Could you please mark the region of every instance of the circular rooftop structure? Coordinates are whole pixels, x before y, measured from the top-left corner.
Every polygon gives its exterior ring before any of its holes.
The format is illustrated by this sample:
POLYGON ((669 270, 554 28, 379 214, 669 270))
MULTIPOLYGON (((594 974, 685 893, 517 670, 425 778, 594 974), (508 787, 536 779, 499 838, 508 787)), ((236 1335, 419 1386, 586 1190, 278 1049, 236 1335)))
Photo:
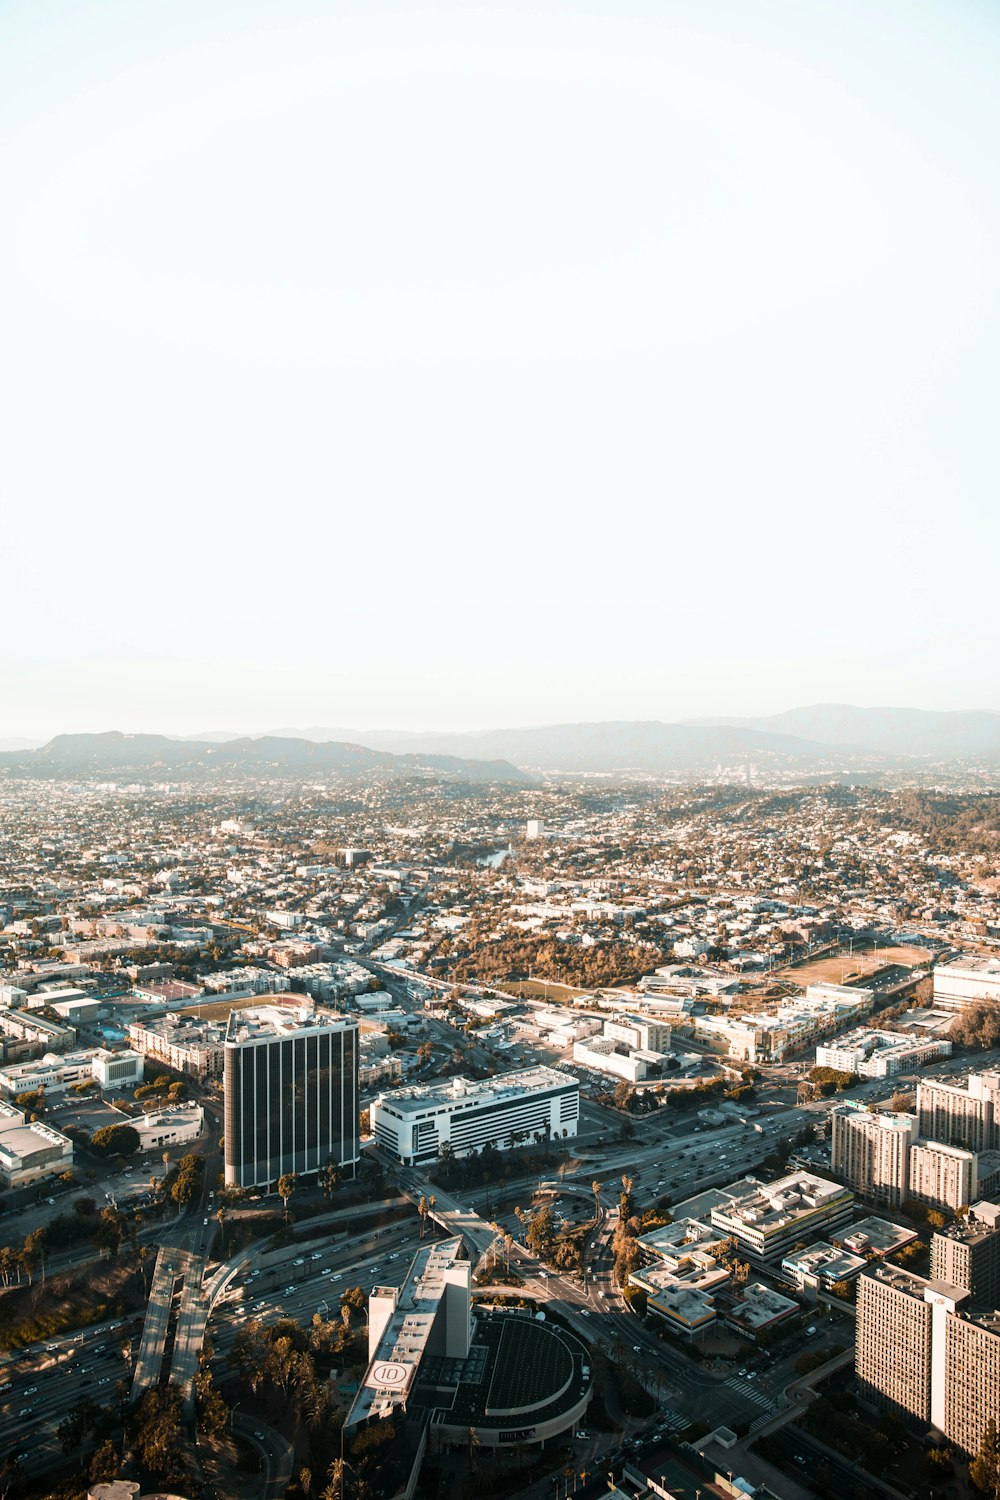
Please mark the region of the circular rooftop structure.
POLYGON ((543 1322, 521 1310, 478 1311, 468 1359, 426 1358, 421 1366, 415 1394, 417 1403, 431 1412, 431 1430, 446 1442, 465 1443, 472 1427, 482 1446, 503 1446, 546 1441, 572 1428, 584 1416, 592 1390, 589 1353, 580 1339, 568 1329, 549 1319, 543 1322))

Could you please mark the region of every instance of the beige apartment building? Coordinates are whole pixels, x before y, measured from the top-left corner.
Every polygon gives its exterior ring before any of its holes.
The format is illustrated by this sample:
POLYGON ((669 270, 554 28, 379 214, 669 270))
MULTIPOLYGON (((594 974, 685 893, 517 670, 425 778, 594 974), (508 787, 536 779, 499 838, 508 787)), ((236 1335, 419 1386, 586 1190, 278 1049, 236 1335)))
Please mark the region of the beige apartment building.
POLYGON ((917 1090, 917 1111, 920 1135, 929 1139, 979 1152, 995 1149, 1000 1142, 1000 1073, 988 1072, 969 1076, 967 1087, 946 1084, 932 1080, 920 1081, 917 1090))
POLYGON ((129 1040, 133 1048, 143 1056, 160 1061, 177 1071, 186 1073, 203 1080, 222 1076, 224 1060, 225 1022, 197 1021, 191 1017, 169 1014, 155 1021, 134 1022, 129 1025, 129 1040))
POLYGON ((1000 1394, 1000 1314, 992 1312, 974 1319, 964 1312, 970 1297, 967 1289, 944 1281, 923 1278, 896 1267, 882 1265, 861 1275, 858 1284, 856 1347, 856 1372, 862 1395, 873 1404, 912 1418, 926 1428, 935 1429, 968 1455, 977 1452, 988 1422, 996 1419, 1000 1394))
POLYGON ((1000 1304, 1000 1205, 980 1201, 972 1206, 967 1217, 931 1236, 930 1265, 931 1278, 965 1288, 970 1293, 970 1305, 981 1310, 994 1311, 1000 1304))
POLYGON ((858 1278, 855 1374, 863 1392, 878 1404, 893 1407, 925 1423, 931 1420, 931 1305, 925 1300, 923 1279, 897 1268, 886 1266, 858 1278))
POLYGON ((990 1312, 973 1321, 957 1316, 948 1317, 945 1324, 946 1334, 944 1397, 945 1404, 943 1432, 963 1453, 974 1454, 978 1451, 988 1422, 1000 1417, 1000 1313, 990 1312))
POLYGON ((910 1185, 909 1196, 938 1208, 955 1211, 972 1203, 978 1191, 977 1155, 966 1149, 932 1141, 915 1143, 910 1154, 910 1185))
POLYGON ((850 1187, 862 1196, 882 1205, 898 1206, 909 1194, 911 1148, 917 1136, 917 1120, 915 1116, 901 1113, 873 1112, 853 1104, 845 1104, 832 1110, 832 1170, 850 1187))

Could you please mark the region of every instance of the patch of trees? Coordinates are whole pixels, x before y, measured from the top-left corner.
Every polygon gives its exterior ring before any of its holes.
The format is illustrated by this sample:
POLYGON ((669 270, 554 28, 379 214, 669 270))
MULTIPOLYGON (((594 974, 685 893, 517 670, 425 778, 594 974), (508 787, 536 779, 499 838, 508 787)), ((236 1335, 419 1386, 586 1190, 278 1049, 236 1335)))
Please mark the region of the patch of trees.
POLYGON ((530 1251, 559 1271, 570 1272, 583 1268, 586 1238, 593 1223, 559 1228, 556 1222, 552 1206, 546 1204, 534 1209, 524 1210, 516 1208, 515 1213, 520 1223, 525 1226, 524 1243, 530 1251))
POLYGON ((488 926, 471 923, 462 932, 444 940, 436 956, 446 958, 446 971, 451 980, 476 979, 487 983, 510 982, 541 975, 552 981, 588 988, 635 982, 658 965, 667 962, 670 955, 667 949, 654 943, 640 944, 628 940, 599 942, 589 947, 548 936, 519 933, 502 934, 495 942, 488 926))
POLYGON ((990 1500, 1000 1500, 1000 1435, 996 1421, 991 1418, 987 1424, 979 1450, 969 1465, 969 1476, 974 1486, 990 1500))
POLYGON ((918 834, 929 844, 940 849, 957 849, 970 854, 995 854, 1000 847, 1000 796, 993 794, 948 794, 916 790, 898 792, 881 811, 884 820, 918 834))
POLYGON ((971 1050, 985 1050, 1000 1046, 1000 1005, 987 1001, 978 1001, 963 1007, 951 1026, 949 1034, 952 1040, 971 1050))
POLYGON ((204 1161, 201 1155, 194 1153, 187 1153, 177 1165, 168 1172, 164 1180, 164 1186, 173 1201, 180 1207, 192 1202, 200 1195, 204 1171, 204 1161))
POLYGON ((723 1077, 680 1087, 672 1088, 667 1095, 667 1108, 684 1110, 703 1107, 726 1092, 727 1084, 723 1077))
POLYGON ((242 1389, 241 1403, 285 1428, 290 1420, 297 1432, 297 1445, 313 1474, 326 1473, 340 1454, 340 1435, 345 1413, 338 1405, 336 1388, 329 1376, 334 1369, 362 1372, 367 1356, 367 1337, 352 1327, 353 1310, 366 1301, 360 1288, 349 1288, 343 1295, 339 1318, 324 1320, 318 1312, 307 1329, 288 1317, 268 1326, 254 1319, 241 1329, 234 1344, 234 1358, 242 1389))
POLYGON ((447 1142, 438 1160, 427 1167, 427 1175, 435 1183, 446 1188, 465 1188, 481 1184, 488 1185, 531 1174, 544 1168, 557 1166, 561 1158, 566 1159, 565 1150, 554 1143, 546 1142, 528 1147, 524 1139, 518 1137, 516 1145, 500 1151, 492 1142, 486 1142, 480 1152, 456 1158, 447 1142))
POLYGON ((139 1134, 135 1127, 125 1124, 117 1124, 97 1129, 90 1138, 90 1147, 97 1154, 103 1157, 112 1157, 116 1156, 129 1157, 134 1155, 138 1152, 141 1142, 139 1134))
POLYGON ((43 1089, 35 1089, 22 1092, 15 1096, 15 1104, 27 1114, 32 1115, 44 1112, 45 1104, 45 1093, 43 1089))
POLYGON ((151 1083, 139 1085, 133 1092, 133 1097, 137 1100, 156 1098, 165 1095, 168 1103, 181 1102, 188 1094, 188 1083, 182 1078, 176 1078, 168 1073, 158 1075, 151 1083))
POLYGON ((163 1486, 183 1492, 190 1489, 194 1477, 185 1454, 186 1448, 182 1425, 182 1399, 180 1390, 173 1384, 164 1388, 146 1390, 132 1418, 131 1436, 134 1449, 148 1478, 163 1486))
POLYGON ((843 1091, 853 1087, 861 1080, 856 1072, 847 1072, 824 1066, 815 1066, 810 1070, 809 1077, 810 1081, 817 1086, 818 1092, 826 1098, 837 1091, 843 1091))

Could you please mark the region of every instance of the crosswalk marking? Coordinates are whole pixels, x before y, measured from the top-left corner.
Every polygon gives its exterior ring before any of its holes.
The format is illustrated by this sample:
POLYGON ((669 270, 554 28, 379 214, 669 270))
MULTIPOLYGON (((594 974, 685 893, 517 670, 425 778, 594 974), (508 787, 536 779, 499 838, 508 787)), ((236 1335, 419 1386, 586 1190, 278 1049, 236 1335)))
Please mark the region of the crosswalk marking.
POLYGON ((765 1407, 769 1410, 773 1409, 773 1402, 749 1381, 736 1377, 725 1381, 726 1385, 743 1396, 750 1399, 760 1406, 765 1407))

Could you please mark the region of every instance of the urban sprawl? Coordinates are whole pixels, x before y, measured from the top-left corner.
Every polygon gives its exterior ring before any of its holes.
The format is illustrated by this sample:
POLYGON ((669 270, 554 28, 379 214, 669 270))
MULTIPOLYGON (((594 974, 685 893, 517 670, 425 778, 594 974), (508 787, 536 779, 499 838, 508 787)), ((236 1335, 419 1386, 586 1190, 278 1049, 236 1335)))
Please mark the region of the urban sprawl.
POLYGON ((422 769, 324 781, 225 774, 171 782, 5 777, 0 788, 0 1494, 109 1500, 155 1494, 389 1500, 395 1496, 850 1497, 1000 1495, 1000 802, 978 791, 680 781, 581 775, 492 784, 422 769))

